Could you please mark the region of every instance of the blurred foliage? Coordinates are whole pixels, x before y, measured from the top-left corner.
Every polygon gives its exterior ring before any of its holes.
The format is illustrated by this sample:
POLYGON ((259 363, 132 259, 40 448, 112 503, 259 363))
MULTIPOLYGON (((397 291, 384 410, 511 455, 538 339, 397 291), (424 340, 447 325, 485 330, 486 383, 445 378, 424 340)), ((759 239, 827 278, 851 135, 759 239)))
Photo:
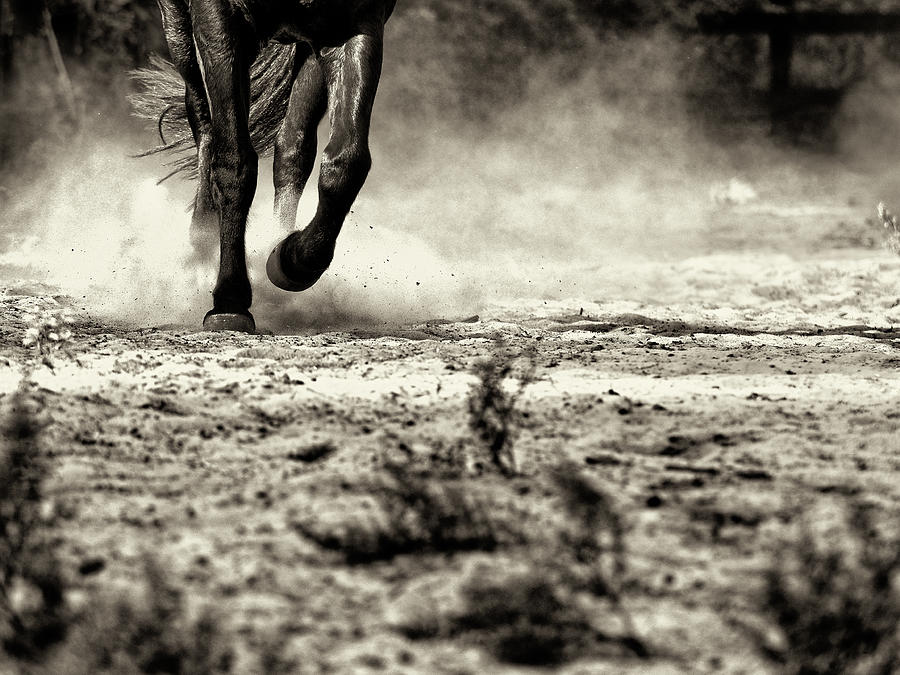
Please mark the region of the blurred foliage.
MULTIPOLYGON (((774 9, 790 4, 790 0, 467 0, 401 0, 389 25, 383 89, 393 111, 418 119, 448 118, 481 123, 502 118, 505 110, 570 83, 583 84, 587 73, 593 80, 583 97, 645 91, 656 97, 667 86, 683 92, 705 89, 732 92, 725 97, 744 105, 734 92, 766 88, 768 51, 765 36, 698 36, 695 17, 702 12, 774 9)), ((80 123, 95 123, 98 115, 128 120, 126 95, 132 86, 127 71, 147 64, 150 52, 167 54, 155 0, 0 0, 0 50, 7 50, 8 63, 0 83, 0 173, 7 173, 9 160, 30 153, 40 162, 55 138, 66 143, 73 133, 65 100, 74 96, 80 107, 80 123), (72 86, 65 92, 42 28, 46 5, 72 86)), ((795 65, 798 81, 824 87, 844 87, 856 80, 877 57, 899 51, 890 38, 812 36, 798 41, 795 65)), ((900 0, 795 0, 797 9, 900 10, 900 0)))
POLYGON ((47 4, 53 18, 54 27, 63 51, 75 58, 87 58, 93 67, 105 70, 144 63, 150 52, 164 49, 156 0, 48 0, 47 4))
MULTIPOLYGON (((472 0, 462 3, 455 0, 406 0, 399 2, 389 31, 396 50, 417 59, 424 70, 459 71, 482 83, 508 79, 511 67, 551 55, 584 54, 602 41, 618 38, 626 33, 663 27, 691 33, 699 13, 753 9, 776 10, 792 3, 799 9, 832 10, 900 10, 900 0, 687 0, 472 0)), ((84 66, 84 71, 120 74, 131 67, 146 64, 150 52, 166 52, 155 0, 45 0, 63 53, 72 69, 84 66)), ((42 0, 1 0, 0 11, 12 16, 0 17, 0 24, 10 26, 19 38, 40 33, 42 0)), ((477 93, 480 84, 472 82, 473 94, 477 93)), ((15 51, 23 50, 20 39, 15 51)), ((746 48, 740 58, 747 59, 746 48)))
POLYGON ((43 26, 43 11, 45 6, 52 18, 52 24, 63 55, 76 62, 87 61, 92 68, 106 70, 143 63, 150 52, 164 49, 156 0, 3 0, 0 5, 0 24, 17 39, 14 48, 15 52, 28 51, 28 37, 40 36, 43 26))

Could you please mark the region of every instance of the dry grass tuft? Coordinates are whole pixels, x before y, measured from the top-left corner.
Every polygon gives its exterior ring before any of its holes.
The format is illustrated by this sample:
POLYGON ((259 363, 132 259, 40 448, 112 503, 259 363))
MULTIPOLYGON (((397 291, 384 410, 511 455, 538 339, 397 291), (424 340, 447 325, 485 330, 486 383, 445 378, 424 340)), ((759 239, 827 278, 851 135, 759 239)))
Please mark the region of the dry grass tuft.
POLYGON ((49 533, 51 524, 41 490, 47 469, 40 455, 39 429, 31 410, 33 403, 23 389, 14 395, 12 412, 1 437, 5 440, 0 463, 0 644, 9 661, 0 660, 0 667, 16 664, 22 672, 79 674, 108 673, 230 673, 232 654, 213 613, 205 612, 193 620, 188 617, 180 590, 173 586, 161 566, 148 557, 145 566, 145 597, 137 601, 121 594, 91 597, 77 610, 67 602, 68 589, 49 533))
POLYGON ((883 226, 886 231, 886 247, 894 253, 900 254, 900 225, 898 225, 897 217, 888 210, 882 201, 877 206, 877 211, 878 217, 883 226))
POLYGON ((622 581, 626 573, 625 528, 612 500, 605 492, 574 465, 564 464, 555 468, 551 474, 551 479, 561 499, 564 508, 569 517, 565 528, 559 532, 560 550, 572 561, 571 571, 574 577, 572 583, 581 584, 594 595, 608 598, 618 605, 622 581))
POLYGON ((74 618, 70 640, 56 656, 51 669, 69 673, 166 673, 208 675, 233 672, 234 657, 229 638, 222 629, 220 619, 211 609, 205 609, 193 618, 187 610, 182 591, 171 583, 169 576, 157 560, 147 555, 144 562, 144 596, 130 597, 120 593, 94 599, 74 618))
POLYGON ((622 602, 625 568, 624 526, 610 498, 575 467, 566 465, 558 468, 551 477, 565 508, 565 527, 559 531, 539 534, 522 553, 525 569, 510 573, 501 565, 490 565, 471 574, 461 590, 461 606, 445 614, 424 619, 417 616, 404 633, 412 639, 457 638, 483 646, 500 661, 531 666, 555 666, 581 657, 646 658, 650 650, 636 634, 631 620, 622 602))
POLYGON ((327 458, 334 454, 337 450, 336 446, 332 443, 328 442, 323 442, 299 447, 287 454, 287 459, 304 463, 313 463, 327 458))
POLYGON ((340 529, 329 528, 325 531, 316 525, 299 522, 293 525, 301 534, 324 548, 340 551, 351 565, 391 559, 402 554, 483 550, 491 551, 505 543, 514 541, 519 537, 506 524, 491 515, 488 506, 471 493, 464 482, 445 482, 415 472, 403 465, 389 465, 382 480, 374 482, 369 488, 377 502, 379 514, 366 519, 354 517, 340 529))
POLYGON ((526 388, 535 381, 536 366, 534 355, 530 353, 525 355, 525 364, 516 371, 517 357, 513 355, 510 347, 498 341, 491 357, 477 363, 472 370, 478 379, 468 397, 469 425, 489 454, 492 462, 505 476, 517 475, 518 470, 513 446, 522 415, 516 408, 516 404, 526 388), (504 384, 514 376, 519 380, 515 389, 509 390, 504 384))
POLYGON ((454 620, 454 632, 469 634, 475 642, 480 642, 500 660, 511 663, 538 666, 559 665, 587 651, 601 636, 592 626, 588 615, 569 596, 564 587, 536 570, 529 573, 512 576, 499 582, 476 578, 468 583, 462 592, 466 601, 466 611, 454 620))
POLYGON ((622 635, 616 639, 633 655, 643 658, 649 656, 649 648, 637 634, 631 616, 623 602, 623 593, 627 572, 627 551, 625 541, 625 524, 612 499, 605 491, 575 465, 564 463, 555 468, 551 474, 551 478, 559 494, 568 517, 568 526, 559 532, 559 559, 570 561, 562 566, 562 573, 573 592, 586 591, 609 602, 621 622, 622 635))
POLYGON ((776 624, 784 643, 778 649, 758 640, 759 648, 775 661, 782 663, 785 672, 807 674, 890 675, 900 671, 900 542, 888 540, 877 532, 866 509, 855 503, 848 508, 843 525, 828 533, 817 532, 808 513, 798 539, 786 542, 766 576, 766 591, 763 610, 776 624))
MULTIPOLYGON (((73 341, 70 327, 73 322, 72 314, 67 308, 59 311, 48 312, 41 316, 27 315, 23 318, 29 325, 21 342, 24 347, 34 350, 34 354, 43 364, 52 369, 54 365, 53 359, 54 355, 72 356, 73 341)), ((34 363, 26 363, 26 376, 33 367, 34 363)))
POLYGON ((16 658, 34 659, 65 637, 67 628, 63 582, 58 561, 46 533, 41 486, 46 474, 46 468, 40 457, 38 425, 31 410, 33 403, 21 389, 14 395, 11 415, 3 431, 4 446, 0 458, 0 637, 4 651, 16 658))

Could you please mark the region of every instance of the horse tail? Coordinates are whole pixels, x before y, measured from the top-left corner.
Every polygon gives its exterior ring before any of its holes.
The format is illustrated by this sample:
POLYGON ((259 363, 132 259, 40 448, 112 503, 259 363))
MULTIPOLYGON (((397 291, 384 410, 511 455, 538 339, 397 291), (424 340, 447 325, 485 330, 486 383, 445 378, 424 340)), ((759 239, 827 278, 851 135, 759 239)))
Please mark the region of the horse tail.
MULTIPOLYGON (((135 115, 156 124, 160 138, 160 144, 139 154, 140 157, 161 153, 171 154, 173 158, 169 165, 173 169, 160 182, 181 173, 192 179, 197 178, 197 152, 186 109, 184 83, 176 67, 166 59, 153 54, 150 58, 150 67, 134 71, 131 76, 138 84, 138 91, 129 97, 135 115)), ((263 48, 251 66, 251 73, 249 129, 252 143, 259 156, 271 155, 276 137, 286 113, 295 71, 295 46, 272 42, 263 48)))

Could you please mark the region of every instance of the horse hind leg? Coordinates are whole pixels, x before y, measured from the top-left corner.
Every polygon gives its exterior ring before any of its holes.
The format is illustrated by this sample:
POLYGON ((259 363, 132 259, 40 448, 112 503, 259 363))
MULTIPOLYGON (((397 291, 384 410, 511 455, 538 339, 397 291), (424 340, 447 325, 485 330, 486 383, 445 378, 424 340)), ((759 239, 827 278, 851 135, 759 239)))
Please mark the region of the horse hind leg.
POLYGON ((199 98, 197 92, 191 88, 186 91, 186 97, 195 101, 202 100, 202 104, 189 102, 187 107, 189 122, 196 117, 203 120, 191 125, 197 149, 197 187, 192 210, 189 238, 195 256, 199 261, 204 262, 214 259, 216 246, 216 236, 218 232, 217 213, 212 195, 211 162, 212 132, 204 90, 202 99, 199 98), (206 119, 201 118, 201 110, 205 110, 206 119))
POLYGON ((214 204, 211 193, 210 171, 211 119, 202 72, 195 52, 190 14, 186 3, 182 0, 159 0, 159 4, 165 36, 173 62, 185 83, 185 104, 188 121, 197 150, 198 170, 198 185, 193 206, 190 233, 190 240, 196 258, 207 261, 214 256, 217 224, 214 204))
POLYGON ((317 211, 308 228, 293 232, 278 244, 268 258, 267 273, 273 284, 287 291, 302 291, 314 285, 332 262, 337 237, 347 214, 366 178, 371 165, 368 138, 371 113, 381 69, 382 53, 382 37, 380 29, 354 36, 340 46, 322 50, 319 59, 327 92, 328 111, 331 128, 329 141, 323 152, 319 178, 319 197, 317 211))
POLYGON ((295 230, 298 203, 314 166, 317 142, 317 127, 325 113, 326 95, 322 73, 316 58, 309 48, 302 44, 298 44, 296 57, 298 66, 292 87, 286 114, 275 140, 274 164, 275 216, 283 231, 295 230))
POLYGON ((256 187, 258 159, 252 145, 248 126, 250 87, 251 40, 242 38, 245 27, 220 3, 194 1, 192 5, 192 20, 197 50, 204 67, 206 89, 211 111, 210 180, 213 198, 219 213, 219 232, 220 242, 218 278, 213 293, 213 306, 204 319, 206 329, 254 331, 255 326, 249 310, 252 298, 247 271, 244 238, 247 218, 256 187))

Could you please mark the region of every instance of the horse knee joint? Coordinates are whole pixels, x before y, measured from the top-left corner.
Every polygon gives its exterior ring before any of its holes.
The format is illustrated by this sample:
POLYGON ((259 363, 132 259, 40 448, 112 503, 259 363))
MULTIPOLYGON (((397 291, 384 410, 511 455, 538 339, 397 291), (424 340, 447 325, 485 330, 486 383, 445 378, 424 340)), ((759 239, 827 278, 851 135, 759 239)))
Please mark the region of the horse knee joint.
POLYGON ((251 151, 234 157, 216 157, 212 160, 210 170, 210 180, 213 191, 220 206, 229 201, 243 202, 242 196, 252 198, 256 183, 258 160, 256 153, 251 151))
POLYGON ((333 193, 348 190, 356 191, 361 187, 366 178, 371 167, 371 156, 367 147, 352 147, 335 154, 325 153, 320 168, 320 186, 323 191, 333 193))

